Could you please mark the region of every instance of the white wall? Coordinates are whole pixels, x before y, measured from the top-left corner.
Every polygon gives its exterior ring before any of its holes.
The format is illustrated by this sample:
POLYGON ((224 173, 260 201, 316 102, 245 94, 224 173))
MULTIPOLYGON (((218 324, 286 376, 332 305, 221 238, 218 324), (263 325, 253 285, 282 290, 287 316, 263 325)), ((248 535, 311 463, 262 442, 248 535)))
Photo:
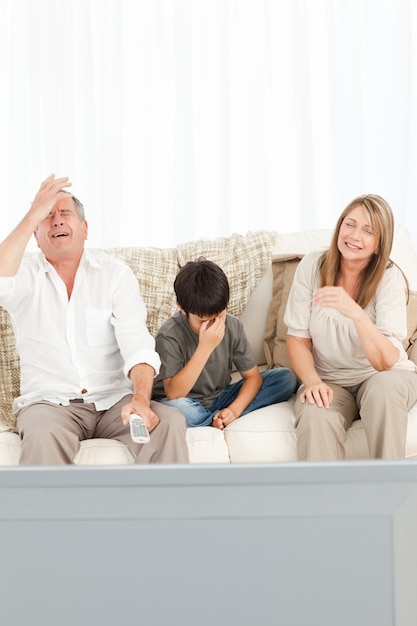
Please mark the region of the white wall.
POLYGON ((392 204, 397 220, 411 230, 417 241, 417 96, 417 2, 405 0, 125 0, 0 0, 0 208, 0 239, 5 236, 27 208, 42 179, 52 172, 72 178, 74 192, 84 202, 90 224, 90 245, 144 245, 167 246, 198 237, 213 237, 269 227, 282 232, 333 227, 338 214, 353 197, 366 192, 382 194, 392 204))

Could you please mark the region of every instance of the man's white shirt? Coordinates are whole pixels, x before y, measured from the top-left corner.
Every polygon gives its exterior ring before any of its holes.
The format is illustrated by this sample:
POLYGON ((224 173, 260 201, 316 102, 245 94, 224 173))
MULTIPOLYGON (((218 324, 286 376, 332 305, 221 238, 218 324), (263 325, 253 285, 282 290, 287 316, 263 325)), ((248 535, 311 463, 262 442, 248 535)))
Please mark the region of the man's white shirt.
POLYGON ((131 269, 123 262, 99 251, 84 250, 76 276, 72 293, 69 300, 64 282, 41 252, 24 256, 16 277, 0 277, 0 304, 9 312, 14 329, 21 370, 21 394, 13 403, 13 412, 32 402, 42 400, 67 405, 70 399, 79 398, 95 404, 97 410, 108 409, 124 396, 133 392, 128 374, 133 366, 140 363, 150 364, 158 374, 160 365, 159 356, 155 350, 155 342, 146 325, 146 308, 140 294, 138 282, 131 269))

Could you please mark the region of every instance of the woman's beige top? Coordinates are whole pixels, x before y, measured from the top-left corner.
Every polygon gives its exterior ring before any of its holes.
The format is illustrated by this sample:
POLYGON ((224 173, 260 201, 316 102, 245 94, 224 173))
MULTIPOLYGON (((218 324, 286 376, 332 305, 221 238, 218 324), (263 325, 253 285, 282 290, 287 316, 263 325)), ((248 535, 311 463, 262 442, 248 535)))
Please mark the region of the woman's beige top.
MULTIPOLYGON (((352 320, 333 308, 324 308, 312 305, 313 292, 318 289, 317 270, 318 260, 323 253, 322 249, 308 254, 299 262, 290 292, 284 317, 284 321, 288 328, 288 335, 311 339, 314 362, 319 375, 323 380, 348 387, 361 383, 376 372, 369 362, 364 353, 352 320)), ((399 359, 394 367, 416 371, 416 366, 409 358, 401 342, 407 335, 406 294, 405 282, 401 272, 395 265, 386 270, 380 285, 374 297, 365 310, 371 320, 383 334, 387 336, 400 351, 399 359)))

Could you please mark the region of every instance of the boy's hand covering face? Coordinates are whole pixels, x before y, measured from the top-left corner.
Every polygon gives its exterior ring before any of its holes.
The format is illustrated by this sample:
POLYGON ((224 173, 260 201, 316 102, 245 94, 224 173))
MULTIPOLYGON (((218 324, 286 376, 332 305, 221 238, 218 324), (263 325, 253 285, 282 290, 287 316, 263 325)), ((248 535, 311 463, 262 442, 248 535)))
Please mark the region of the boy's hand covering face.
POLYGON ((212 318, 208 320, 204 320, 203 323, 207 322, 207 328, 208 328, 213 324, 214 324, 216 320, 220 320, 224 322, 225 324, 226 316, 226 311, 224 311, 219 314, 219 315, 212 318))
POLYGON ((199 335, 199 344, 204 346, 208 349, 212 351, 220 344, 224 337, 225 333, 225 322, 226 316, 224 311, 219 316, 206 320, 202 321, 200 327, 198 335, 199 335))
POLYGON ((189 313, 187 317, 191 329, 199 338, 199 344, 211 351, 220 344, 225 335, 226 309, 217 315, 209 318, 202 317, 189 313))

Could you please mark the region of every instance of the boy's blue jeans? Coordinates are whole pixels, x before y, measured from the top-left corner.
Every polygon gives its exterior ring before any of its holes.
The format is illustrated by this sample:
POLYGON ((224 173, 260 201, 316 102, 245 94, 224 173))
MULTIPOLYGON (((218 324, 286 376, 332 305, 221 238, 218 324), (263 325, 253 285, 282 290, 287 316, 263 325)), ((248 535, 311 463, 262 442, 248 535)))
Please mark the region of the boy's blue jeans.
MULTIPOLYGON (((188 427, 205 426, 210 426, 214 416, 220 410, 229 406, 236 398, 243 383, 243 379, 237 382, 230 384, 207 409, 199 402, 187 397, 171 400, 164 398, 159 401, 162 403, 176 408, 184 415, 188 427)), ((297 384, 296 378, 293 372, 286 368, 278 368, 260 372, 264 383, 255 397, 242 414, 243 415, 269 405, 287 400, 291 396, 295 389, 297 384)))

